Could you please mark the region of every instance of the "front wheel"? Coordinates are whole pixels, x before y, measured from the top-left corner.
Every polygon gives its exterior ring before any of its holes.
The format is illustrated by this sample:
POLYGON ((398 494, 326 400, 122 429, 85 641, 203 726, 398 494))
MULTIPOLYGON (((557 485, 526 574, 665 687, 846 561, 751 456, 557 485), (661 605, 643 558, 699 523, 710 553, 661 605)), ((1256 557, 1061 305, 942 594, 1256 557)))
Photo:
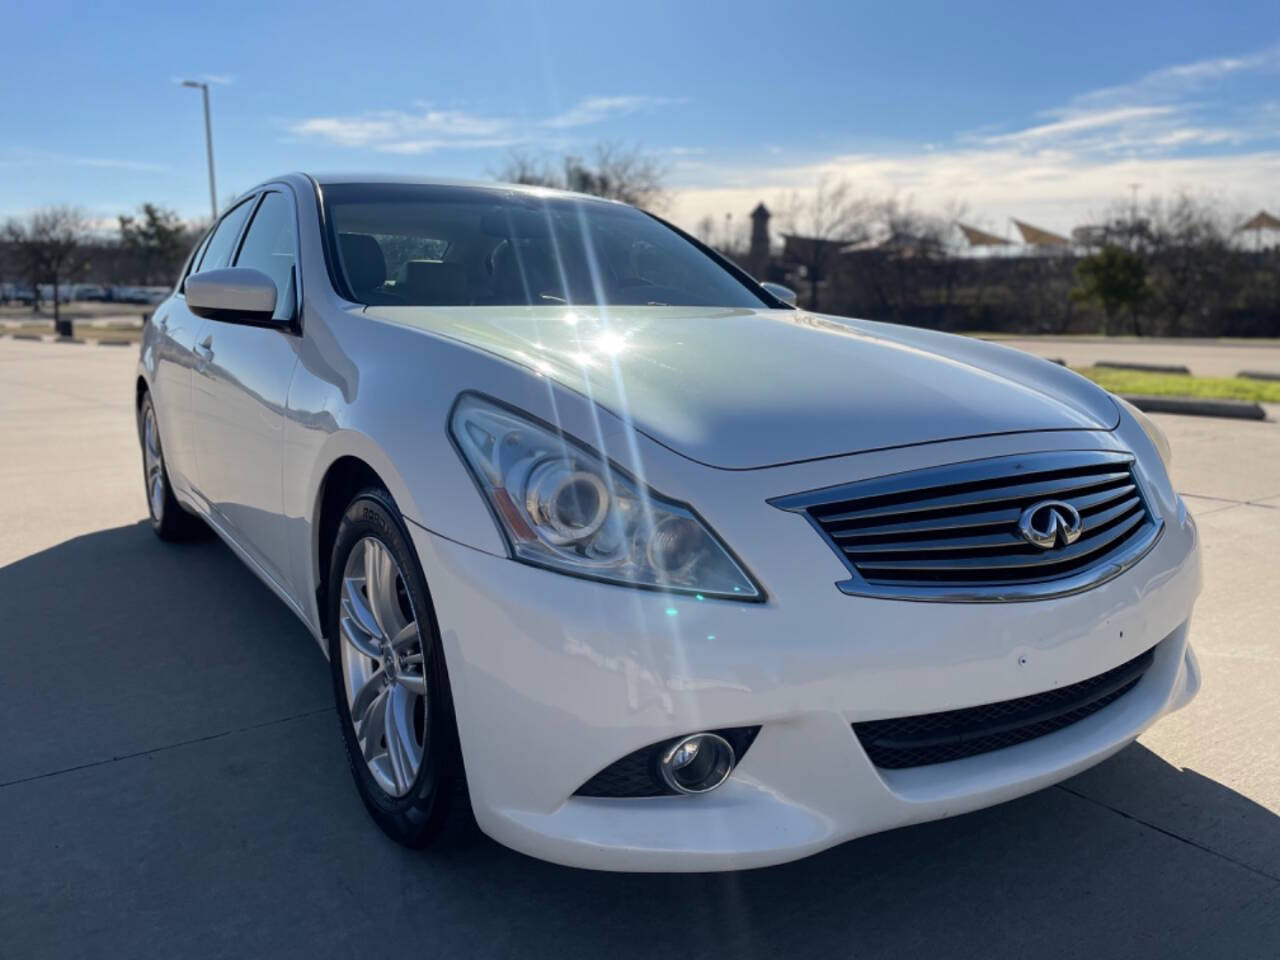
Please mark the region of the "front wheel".
POLYGON ((330 663, 341 733, 358 793, 374 820, 389 837, 409 847, 424 847, 469 834, 471 818, 444 656, 426 584, 394 503, 385 490, 370 488, 356 496, 340 521, 330 567, 327 614, 330 663))

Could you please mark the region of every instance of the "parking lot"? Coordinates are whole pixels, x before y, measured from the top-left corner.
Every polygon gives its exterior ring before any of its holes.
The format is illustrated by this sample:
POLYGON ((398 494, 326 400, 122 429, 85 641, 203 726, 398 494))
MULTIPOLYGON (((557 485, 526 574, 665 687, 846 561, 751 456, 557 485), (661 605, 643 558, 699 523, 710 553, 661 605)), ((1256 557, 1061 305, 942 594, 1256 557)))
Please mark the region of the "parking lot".
POLYGON ((1086 367, 1101 363, 1135 363, 1188 367, 1193 375, 1208 377, 1233 377, 1245 369, 1280 377, 1280 342, 1273 340, 1181 340, 1165 338, 1111 338, 1084 336, 1044 336, 1021 338, 999 338, 998 342, 1034 353, 1047 358, 1061 360, 1073 367, 1086 367))
POLYGON ((1275 956, 1280 948, 1280 494, 1280 423, 1252 422, 1158 416, 1174 446, 1175 482, 1200 522, 1207 583, 1192 628, 1205 679, 1200 698, 1106 763, 1057 787, 993 809, 855 841, 798 863, 739 874, 680 876, 594 874, 534 861, 483 839, 443 855, 405 851, 383 838, 364 813, 347 773, 323 657, 304 628, 219 541, 163 545, 148 530, 131 406, 134 348, 0 340, 0 720, 0 957, 215 956, 740 957, 1169 957, 1275 956))

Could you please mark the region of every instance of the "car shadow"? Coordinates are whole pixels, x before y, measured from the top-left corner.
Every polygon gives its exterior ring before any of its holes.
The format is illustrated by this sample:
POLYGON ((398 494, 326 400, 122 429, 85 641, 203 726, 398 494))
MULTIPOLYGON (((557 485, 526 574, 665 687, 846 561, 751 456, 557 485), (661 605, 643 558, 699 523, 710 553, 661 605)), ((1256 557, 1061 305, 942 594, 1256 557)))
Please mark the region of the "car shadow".
POLYGON ((219 541, 164 545, 141 523, 81 536, 0 568, 0 717, 0 850, 0 939, 19 955, 362 955, 414 950, 432 956, 600 957, 945 956, 1271 956, 1280 942, 1280 821, 1273 812, 1196 771, 1177 768, 1140 744, 1058 787, 989 810, 860 839, 795 863, 740 873, 689 875, 606 874, 565 868, 522 856, 481 837, 448 851, 407 851, 386 840, 365 816, 348 777, 333 718, 327 665, 306 629, 219 541))

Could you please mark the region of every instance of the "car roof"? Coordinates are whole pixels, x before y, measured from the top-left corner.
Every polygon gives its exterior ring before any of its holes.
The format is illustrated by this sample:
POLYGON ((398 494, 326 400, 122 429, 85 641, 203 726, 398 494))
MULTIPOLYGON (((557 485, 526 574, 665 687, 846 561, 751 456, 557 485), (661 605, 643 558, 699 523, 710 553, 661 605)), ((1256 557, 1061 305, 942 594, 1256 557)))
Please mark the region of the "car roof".
POLYGON ((515 191, 532 195, 582 199, 610 203, 619 202, 590 195, 541 186, 516 184, 494 181, 461 179, 429 176, 376 173, 325 173, 309 172, 302 174, 321 187, 340 184, 402 184, 488 190, 506 192, 515 191))

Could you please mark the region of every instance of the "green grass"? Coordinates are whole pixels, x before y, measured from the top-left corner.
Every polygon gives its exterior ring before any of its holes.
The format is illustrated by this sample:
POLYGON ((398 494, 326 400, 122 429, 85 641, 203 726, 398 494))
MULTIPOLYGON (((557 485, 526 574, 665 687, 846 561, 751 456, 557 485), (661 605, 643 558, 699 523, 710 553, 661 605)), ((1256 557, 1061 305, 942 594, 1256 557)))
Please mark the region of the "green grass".
POLYGON ((1280 403, 1280 382, 1258 381, 1241 378, 1219 378, 1145 372, 1094 367, 1090 368, 1076 368, 1078 372, 1113 393, 1159 396, 1176 396, 1226 399, 1264 403, 1280 403))

